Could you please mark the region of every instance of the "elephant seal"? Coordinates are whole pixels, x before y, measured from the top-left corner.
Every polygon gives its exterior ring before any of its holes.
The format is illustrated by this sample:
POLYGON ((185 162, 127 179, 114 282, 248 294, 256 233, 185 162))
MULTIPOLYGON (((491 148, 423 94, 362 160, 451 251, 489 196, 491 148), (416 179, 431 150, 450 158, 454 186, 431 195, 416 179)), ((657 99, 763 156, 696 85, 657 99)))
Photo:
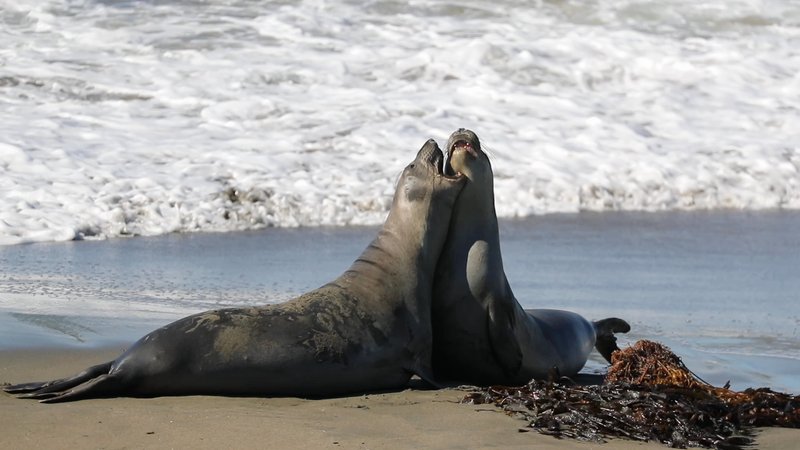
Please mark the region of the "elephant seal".
POLYGON ((462 128, 453 133, 448 140, 445 173, 459 172, 468 179, 454 207, 448 237, 437 267, 434 285, 432 311, 434 338, 433 361, 434 374, 438 382, 458 382, 482 385, 521 385, 533 378, 545 378, 556 373, 567 376, 575 375, 584 365, 595 342, 606 360, 616 348, 613 332, 628 332, 628 323, 614 318, 592 323, 573 312, 541 309, 525 311, 516 300, 504 273, 493 193, 493 174, 490 162, 474 132, 462 128))
POLYGON ((426 380, 432 380, 431 365, 432 332, 430 319, 432 276, 446 237, 452 208, 465 182, 463 177, 447 177, 442 173, 443 155, 434 140, 428 140, 403 172, 398 182, 389 215, 377 236, 344 274, 328 284, 285 303, 260 307, 221 309, 196 314, 176 321, 146 335, 115 360, 91 367, 72 377, 46 382, 18 384, 3 388, 6 392, 47 402, 60 402, 92 397, 182 395, 186 394, 332 396, 350 393, 403 388, 414 373, 426 380))

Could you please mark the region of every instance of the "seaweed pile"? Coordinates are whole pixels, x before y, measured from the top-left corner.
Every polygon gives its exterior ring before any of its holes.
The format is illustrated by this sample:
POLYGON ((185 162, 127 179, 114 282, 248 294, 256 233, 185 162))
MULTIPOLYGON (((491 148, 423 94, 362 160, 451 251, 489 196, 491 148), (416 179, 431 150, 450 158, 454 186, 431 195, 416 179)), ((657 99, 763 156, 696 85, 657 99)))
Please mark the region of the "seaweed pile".
POLYGON ((576 385, 566 378, 553 381, 533 381, 522 387, 495 386, 480 388, 466 396, 461 402, 473 404, 494 404, 513 416, 528 421, 531 429, 552 436, 599 442, 612 438, 625 438, 640 441, 657 441, 674 448, 699 447, 725 449, 740 449, 753 443, 754 428, 770 426, 800 428, 800 397, 776 392, 766 388, 753 389, 737 392, 724 387, 715 387, 699 379, 666 347, 655 342, 643 340, 628 348, 613 353, 611 366, 603 384, 595 386, 576 385))

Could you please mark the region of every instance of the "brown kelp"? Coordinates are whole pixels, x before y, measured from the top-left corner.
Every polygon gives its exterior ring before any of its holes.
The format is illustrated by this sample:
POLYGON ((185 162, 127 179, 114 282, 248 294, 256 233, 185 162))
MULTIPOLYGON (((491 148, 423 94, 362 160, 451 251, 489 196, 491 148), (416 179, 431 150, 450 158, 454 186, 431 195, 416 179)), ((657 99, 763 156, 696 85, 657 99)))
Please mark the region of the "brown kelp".
POLYGON ((726 387, 714 387, 695 376, 672 351, 659 343, 643 340, 628 348, 614 353, 611 366, 602 385, 577 385, 565 377, 554 381, 533 381, 522 387, 495 386, 475 389, 462 402, 474 404, 494 404, 514 416, 527 421, 533 430, 557 437, 603 442, 610 438, 624 438, 641 441, 657 441, 672 447, 684 448, 688 446, 727 449, 738 449, 752 443, 754 428, 771 426, 800 428, 800 397, 776 392, 766 388, 753 389, 737 392, 726 387))

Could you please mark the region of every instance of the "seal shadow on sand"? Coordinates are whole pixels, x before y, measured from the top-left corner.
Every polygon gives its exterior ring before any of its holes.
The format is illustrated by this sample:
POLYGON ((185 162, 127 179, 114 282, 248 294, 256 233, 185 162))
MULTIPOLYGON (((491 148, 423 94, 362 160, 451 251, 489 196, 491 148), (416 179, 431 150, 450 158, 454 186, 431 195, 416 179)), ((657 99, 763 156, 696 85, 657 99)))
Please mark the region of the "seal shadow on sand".
POLYGON ((72 320, 66 316, 50 314, 43 314, 21 313, 13 312, 8 315, 21 322, 68 336, 81 343, 85 343, 85 334, 96 334, 95 330, 72 320))

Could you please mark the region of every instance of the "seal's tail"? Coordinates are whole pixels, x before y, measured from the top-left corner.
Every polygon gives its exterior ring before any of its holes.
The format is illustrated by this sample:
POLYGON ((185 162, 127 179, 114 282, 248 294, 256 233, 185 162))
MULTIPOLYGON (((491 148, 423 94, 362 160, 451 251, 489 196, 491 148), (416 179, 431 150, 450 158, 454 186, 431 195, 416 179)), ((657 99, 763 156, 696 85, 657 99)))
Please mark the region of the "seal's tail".
POLYGON ((616 343, 615 333, 627 333, 630 329, 630 325, 625 321, 621 319, 612 317, 593 322, 596 335, 595 349, 610 363, 612 353, 619 349, 616 343))
POLYGON ((45 403, 51 403, 74 400, 90 396, 94 397, 101 396, 111 384, 118 384, 118 380, 109 374, 113 361, 90 367, 76 375, 66 378, 45 382, 25 383, 2 387, 5 392, 16 395, 20 398, 40 400, 45 403))

